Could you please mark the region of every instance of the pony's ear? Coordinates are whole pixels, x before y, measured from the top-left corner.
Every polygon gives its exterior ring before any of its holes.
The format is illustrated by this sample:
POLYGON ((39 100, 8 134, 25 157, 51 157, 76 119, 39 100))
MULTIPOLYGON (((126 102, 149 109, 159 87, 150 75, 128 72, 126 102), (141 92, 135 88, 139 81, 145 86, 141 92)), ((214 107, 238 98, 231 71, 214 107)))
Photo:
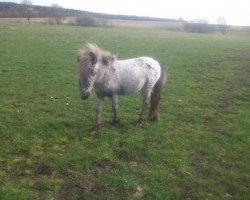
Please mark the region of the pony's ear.
POLYGON ((89 53, 90 56, 91 64, 94 65, 97 63, 97 58, 96 54, 95 54, 92 52, 89 53))
POLYGON ((102 56, 102 61, 103 65, 108 65, 109 61, 108 57, 104 56, 103 58, 102 56))

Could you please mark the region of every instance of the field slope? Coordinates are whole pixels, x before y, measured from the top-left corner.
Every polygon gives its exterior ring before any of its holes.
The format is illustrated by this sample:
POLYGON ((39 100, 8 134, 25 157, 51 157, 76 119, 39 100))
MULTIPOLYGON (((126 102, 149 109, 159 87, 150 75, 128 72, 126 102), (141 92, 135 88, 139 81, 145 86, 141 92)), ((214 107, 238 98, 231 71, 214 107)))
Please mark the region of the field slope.
POLYGON ((202 35, 162 30, 109 28, 88 28, 65 26, 5 23, 0 23, 0 199, 6 200, 17 199, 247 199, 250 195, 250 155, 249 151, 250 141, 250 37, 249 33, 239 32, 226 35, 202 35), (81 101, 79 97, 76 61, 77 50, 86 42, 94 42, 116 54, 120 58, 140 56, 152 56, 166 66, 168 73, 168 81, 162 96, 160 119, 157 123, 149 122, 142 128, 135 127, 135 123, 141 107, 141 95, 120 97, 119 110, 122 122, 121 127, 113 127, 109 122, 112 116, 109 99, 105 100, 101 133, 96 136, 89 135, 89 130, 94 121, 96 100, 94 93, 88 101, 81 101))

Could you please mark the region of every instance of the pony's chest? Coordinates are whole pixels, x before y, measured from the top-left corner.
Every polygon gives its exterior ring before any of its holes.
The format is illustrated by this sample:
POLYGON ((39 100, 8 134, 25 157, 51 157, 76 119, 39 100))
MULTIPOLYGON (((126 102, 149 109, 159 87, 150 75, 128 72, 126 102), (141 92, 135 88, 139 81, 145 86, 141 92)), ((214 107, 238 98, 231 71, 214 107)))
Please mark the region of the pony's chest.
POLYGON ((106 82, 96 82, 95 85, 95 89, 97 94, 103 96, 112 96, 112 94, 117 93, 117 88, 116 90, 115 84, 109 81, 104 81, 106 82))

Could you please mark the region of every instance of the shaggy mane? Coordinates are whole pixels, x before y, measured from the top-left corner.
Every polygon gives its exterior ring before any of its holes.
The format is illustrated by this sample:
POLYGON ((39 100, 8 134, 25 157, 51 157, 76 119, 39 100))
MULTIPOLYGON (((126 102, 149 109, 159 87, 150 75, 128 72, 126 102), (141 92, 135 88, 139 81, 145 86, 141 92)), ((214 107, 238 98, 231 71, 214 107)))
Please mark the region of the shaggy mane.
POLYGON ((92 43, 88 43, 81 49, 80 49, 77 57, 78 71, 80 75, 83 75, 88 68, 92 67, 99 62, 100 63, 104 66, 112 66, 114 61, 116 60, 116 56, 109 52, 110 51, 103 50, 97 46, 98 45, 92 43))

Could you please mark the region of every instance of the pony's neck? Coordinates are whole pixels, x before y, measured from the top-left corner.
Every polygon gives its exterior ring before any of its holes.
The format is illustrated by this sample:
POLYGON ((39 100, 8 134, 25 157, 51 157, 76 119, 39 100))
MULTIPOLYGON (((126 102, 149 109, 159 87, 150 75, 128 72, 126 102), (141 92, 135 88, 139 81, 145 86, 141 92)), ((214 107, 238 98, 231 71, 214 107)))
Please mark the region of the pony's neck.
POLYGON ((106 67, 102 67, 99 71, 97 76, 96 83, 102 83, 106 84, 111 81, 113 81, 116 76, 116 71, 113 67, 107 66, 108 67, 104 66, 106 67))

